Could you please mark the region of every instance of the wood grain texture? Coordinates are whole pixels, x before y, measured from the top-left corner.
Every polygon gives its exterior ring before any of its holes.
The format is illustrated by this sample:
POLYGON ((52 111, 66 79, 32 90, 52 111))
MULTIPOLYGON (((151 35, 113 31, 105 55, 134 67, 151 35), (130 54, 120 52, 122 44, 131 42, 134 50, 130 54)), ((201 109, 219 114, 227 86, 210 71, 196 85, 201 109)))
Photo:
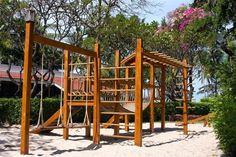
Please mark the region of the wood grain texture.
POLYGON ((34 22, 26 22, 25 38, 24 49, 24 63, 23 82, 22 100, 22 104, 21 123, 21 138, 20 153, 23 154, 28 154, 29 152, 29 135, 30 115, 30 99, 31 85, 32 57, 33 48, 32 50, 33 38, 33 36, 34 22))
POLYGON ((135 97, 135 142, 134 140, 136 146, 142 146, 142 102, 143 98, 142 94, 143 86, 143 63, 142 46, 142 41, 141 39, 137 39, 136 55, 135 60, 135 97))

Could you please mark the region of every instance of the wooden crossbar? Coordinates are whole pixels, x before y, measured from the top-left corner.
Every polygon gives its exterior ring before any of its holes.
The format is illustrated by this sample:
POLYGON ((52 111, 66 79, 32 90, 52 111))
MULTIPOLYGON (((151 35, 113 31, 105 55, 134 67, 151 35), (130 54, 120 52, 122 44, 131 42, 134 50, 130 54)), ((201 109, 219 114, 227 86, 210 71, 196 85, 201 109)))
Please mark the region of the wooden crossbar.
MULTIPOLYGON (((72 100, 70 103, 70 100, 67 101, 69 105, 71 102, 72 107, 73 106, 86 106, 86 101, 85 100, 81 101, 77 100, 72 100)), ((93 106, 94 102, 94 101, 89 100, 87 103, 88 106, 93 106)))
POLYGON ((99 80, 104 81, 112 81, 125 80, 123 81, 130 80, 135 80, 135 77, 132 77, 128 78, 102 78, 99 80))
POLYGON ((110 100, 112 101, 101 101, 101 103, 134 103, 134 101, 116 101, 110 100))
POLYGON ((120 66, 118 67, 101 67, 101 70, 112 70, 115 69, 113 70, 118 69, 122 69, 131 68, 135 68, 135 66, 120 66))
POLYGON ((103 89, 99 91, 104 92, 109 92, 122 91, 135 91, 135 89, 103 89))
POLYGON ((73 52, 84 55, 88 56, 95 57, 96 55, 94 51, 87 50, 82 48, 71 45, 61 42, 57 41, 44 37, 34 34, 33 37, 33 41, 39 43, 46 45, 47 45, 58 48, 65 50, 67 50, 71 52, 73 52))
POLYGON ((134 115, 134 113, 130 112, 101 112, 101 114, 112 115, 134 115))
POLYGON ((93 65, 94 63, 95 62, 91 62, 87 63, 71 63, 68 65, 86 65, 90 64, 93 65))
POLYGON ((108 123, 102 123, 102 126, 125 126, 134 127, 134 125, 121 124, 120 122, 120 124, 108 123))

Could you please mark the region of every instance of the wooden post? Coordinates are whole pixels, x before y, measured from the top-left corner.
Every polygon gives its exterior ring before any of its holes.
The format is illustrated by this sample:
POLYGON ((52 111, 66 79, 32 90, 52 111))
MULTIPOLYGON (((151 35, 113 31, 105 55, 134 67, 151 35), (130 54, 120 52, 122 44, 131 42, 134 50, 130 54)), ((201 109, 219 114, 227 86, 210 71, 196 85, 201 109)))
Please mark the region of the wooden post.
POLYGON ((188 104, 187 91, 188 93, 187 88, 187 74, 188 76, 187 71, 188 71, 187 66, 187 62, 188 61, 184 60, 183 61, 185 67, 183 67, 183 131, 186 136, 188 133, 188 113, 187 115, 188 109, 188 104))
POLYGON ((100 55, 100 46, 97 42, 95 45, 94 51, 96 52, 96 57, 94 57, 94 95, 93 118, 93 140, 94 144, 99 144, 100 142, 100 80, 99 82, 100 76, 100 62, 101 64, 100 55))
POLYGON ((135 60, 135 73, 136 71, 135 78, 135 135, 134 139, 135 141, 135 145, 140 146, 142 146, 142 103, 143 97, 142 99, 143 81, 143 63, 142 46, 142 41, 141 39, 137 39, 136 55, 135 60))
MULTIPOLYGON (((88 57, 87 60, 88 60, 87 69, 87 75, 89 76, 88 81, 87 79, 85 80, 89 83, 86 83, 86 87, 87 85, 89 86, 84 89, 88 89, 89 90, 85 92, 90 92, 91 90, 91 76, 90 78, 91 74, 91 66, 90 61, 91 63, 91 57, 88 57)), ((86 124, 86 125, 90 125, 84 129, 86 129, 85 132, 86 132, 85 135, 86 137, 90 137, 91 135, 91 122, 90 124, 86 124)), ((89 121, 91 121, 91 107, 89 106, 87 106, 87 110, 88 116, 89 121)))
POLYGON ((23 154, 28 154, 29 152, 29 135, 30 115, 30 105, 31 79, 32 59, 32 53, 33 49, 32 48, 33 38, 34 22, 32 21, 26 21, 25 39, 24 52, 24 62, 23 81, 22 101, 21 126, 21 144, 20 153, 23 154))
POLYGON ((162 69, 161 80, 161 130, 164 131, 165 127, 165 93, 166 87, 165 83, 166 75, 166 66, 162 66, 161 71, 162 69))
MULTIPOLYGON (((128 79, 127 79, 125 84, 126 94, 126 101, 129 101, 129 93, 128 88, 129 90, 129 84, 128 79)), ((125 131, 127 131, 128 133, 129 129, 129 116, 127 115, 126 114, 124 118, 125 120, 125 131)), ((125 71, 125 78, 130 78, 129 77, 129 68, 126 68, 125 71)))
MULTIPOLYGON (((120 54, 119 50, 116 50, 115 53, 115 67, 119 67, 120 65, 120 54)), ((119 124, 119 119, 120 115, 114 115, 114 124, 119 124)), ((120 78, 120 69, 116 68, 115 71, 115 78, 120 78)), ((115 101, 119 101, 120 99, 120 92, 116 91, 115 92, 115 101)), ((119 126, 114 126, 114 135, 118 135, 119 133, 119 126)), ((119 83, 117 79, 114 83, 115 83, 115 88, 114 88, 115 90, 120 88, 119 85, 119 83)), ((120 108, 119 110, 119 104, 116 103, 115 106, 114 110, 115 112, 119 112, 120 108)))
POLYGON ((153 133, 154 131, 154 101, 155 93, 154 88, 155 90, 154 85, 155 87, 154 78, 154 66, 152 63, 150 66, 150 132, 153 133))
MULTIPOLYGON (((64 50, 64 95, 63 112, 63 122, 64 126, 67 126, 68 124, 69 109, 68 104, 68 96, 70 89, 70 82, 71 80, 69 79, 70 75, 70 65, 69 67, 70 59, 70 54, 68 50, 64 50)), ((64 127, 63 130, 63 137, 66 141, 68 139, 69 133, 69 129, 68 127, 64 127)))

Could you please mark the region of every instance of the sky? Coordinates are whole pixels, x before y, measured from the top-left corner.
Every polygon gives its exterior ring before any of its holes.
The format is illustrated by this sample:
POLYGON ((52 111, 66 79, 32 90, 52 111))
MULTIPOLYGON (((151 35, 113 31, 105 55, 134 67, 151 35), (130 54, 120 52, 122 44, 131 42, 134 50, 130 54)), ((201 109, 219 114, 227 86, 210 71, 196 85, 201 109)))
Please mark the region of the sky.
MULTIPOLYGON (((193 0, 153 0, 153 2, 158 3, 159 3, 159 6, 157 6, 150 8, 150 12, 152 12, 152 14, 141 14, 141 18, 143 18, 146 20, 144 21, 150 23, 148 22, 156 21, 160 22, 162 18, 166 16, 168 13, 169 12, 174 10, 178 7, 184 4, 187 5, 193 2, 193 0)), ((200 101, 200 99, 204 97, 204 94, 197 94, 198 90, 203 84, 204 83, 200 81, 195 79, 193 83, 193 85, 195 89, 193 101, 200 101)))
POLYGON ((151 13, 153 14, 142 14, 141 17, 145 19, 145 22, 150 22, 155 20, 156 21, 160 22, 162 18, 168 14, 168 12, 172 11, 176 8, 183 4, 187 5, 193 2, 193 0, 154 0, 150 1, 153 2, 157 4, 159 4, 159 6, 151 7, 149 8, 151 13))

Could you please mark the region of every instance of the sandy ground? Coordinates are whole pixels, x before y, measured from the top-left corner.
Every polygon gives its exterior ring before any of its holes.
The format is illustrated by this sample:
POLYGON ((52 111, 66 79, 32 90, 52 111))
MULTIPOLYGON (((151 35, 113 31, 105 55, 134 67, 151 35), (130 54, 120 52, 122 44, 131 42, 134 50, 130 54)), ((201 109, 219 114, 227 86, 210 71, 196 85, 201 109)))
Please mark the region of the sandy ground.
MULTIPOLYGON (((189 135, 183 135, 181 127, 176 127, 174 123, 167 123, 165 132, 160 132, 160 123, 155 123, 156 131, 151 134, 147 131, 149 124, 143 124, 143 147, 139 147, 135 146, 133 140, 116 139, 105 137, 101 137, 101 144, 95 146, 90 139, 84 139, 84 129, 70 129, 70 138, 66 141, 62 139, 62 130, 57 129, 48 135, 42 135, 30 134, 30 156, 66 156, 75 157, 79 156, 88 157, 92 156, 97 157, 159 157, 157 156, 164 157, 211 157, 222 156, 222 152, 217 148, 218 144, 212 127, 203 127, 203 124, 189 124, 189 135)), ((21 156, 19 151, 20 141, 20 126, 14 126, 10 127, 0 128, 0 157, 14 157, 21 156)), ((107 134, 111 135, 114 131, 111 129, 101 129, 101 134, 107 134)), ((126 133, 122 129, 120 133, 126 133)))

